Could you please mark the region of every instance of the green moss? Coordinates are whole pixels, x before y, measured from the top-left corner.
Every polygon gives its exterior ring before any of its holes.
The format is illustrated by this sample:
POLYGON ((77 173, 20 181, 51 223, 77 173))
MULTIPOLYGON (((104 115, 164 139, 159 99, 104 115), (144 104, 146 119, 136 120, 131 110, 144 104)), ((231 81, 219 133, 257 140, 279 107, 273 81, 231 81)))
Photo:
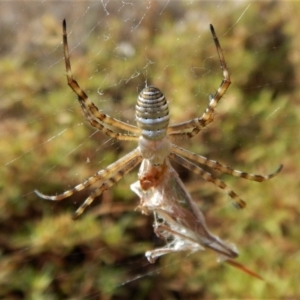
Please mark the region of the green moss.
POLYGON ((204 212, 212 232, 236 244, 241 254, 239 261, 265 278, 266 282, 255 280, 225 264, 218 264, 214 256, 207 252, 170 254, 153 265, 147 263, 144 252, 154 248, 160 243, 153 233, 152 218, 134 210, 139 202, 128 186, 136 180, 136 172, 129 175, 95 201, 77 221, 71 221, 72 214, 88 196, 92 188, 72 196, 69 200, 59 202, 43 201, 33 194, 34 189, 51 194, 59 193, 77 184, 130 151, 136 145, 112 141, 90 127, 84 119, 75 95, 67 85, 62 57, 61 24, 55 17, 47 14, 36 18, 46 35, 29 30, 32 24, 25 25, 23 39, 18 39, 16 28, 5 31, 0 68, 1 122, 0 148, 2 169, 0 180, 0 241, 1 247, 0 272, 0 298, 11 299, 223 299, 299 298, 299 205, 300 185, 299 134, 300 122, 299 93, 300 69, 298 28, 300 8, 296 2, 255 2, 239 6, 227 1, 220 6, 202 2, 174 1, 174 4, 149 11, 144 17, 139 13, 133 22, 120 7, 99 24, 99 11, 92 12, 85 7, 81 12, 72 11, 68 21, 70 29, 71 60, 74 76, 100 109, 114 117, 134 124, 134 108, 137 95, 147 82, 160 88, 169 101, 173 123, 200 116, 208 103, 209 94, 214 92, 221 83, 222 74, 208 24, 213 23, 221 43, 233 83, 217 108, 215 121, 191 141, 179 140, 178 144, 195 152, 247 172, 265 174, 273 171, 280 163, 284 164, 283 172, 269 182, 257 183, 221 176, 248 204, 244 212, 231 209, 229 197, 212 185, 181 169, 179 173, 193 192, 192 196, 204 212), (120 42, 127 42, 134 50, 132 55, 124 54, 120 42), (85 16, 91 17, 88 23, 80 19, 85 16), (18 43, 9 41, 13 35, 18 43), (20 294, 23 298, 12 298, 20 294))

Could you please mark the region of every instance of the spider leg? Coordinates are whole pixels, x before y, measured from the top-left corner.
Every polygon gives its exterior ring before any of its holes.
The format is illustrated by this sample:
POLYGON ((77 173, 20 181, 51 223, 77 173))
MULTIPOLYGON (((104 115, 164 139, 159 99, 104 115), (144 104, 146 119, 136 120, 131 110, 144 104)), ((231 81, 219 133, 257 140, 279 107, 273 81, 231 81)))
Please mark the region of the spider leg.
POLYGON ((209 104, 205 111, 200 118, 196 118, 182 123, 172 125, 168 127, 168 134, 177 136, 180 135, 184 135, 190 138, 199 133, 201 129, 205 127, 213 121, 215 109, 218 103, 229 87, 231 83, 230 77, 227 66, 225 60, 224 55, 214 29, 210 23, 210 28, 216 48, 219 57, 220 65, 222 69, 223 75, 223 79, 219 87, 214 95, 209 95, 209 104), (189 130, 187 132, 181 132, 189 130))
POLYGON ((167 132, 170 136, 176 136, 174 137, 183 136, 190 138, 194 135, 190 135, 194 129, 199 127, 199 131, 204 128, 208 124, 204 118, 203 120, 203 117, 209 108, 211 103, 214 99, 212 95, 209 95, 209 103, 208 107, 201 117, 190 120, 180 123, 173 124, 169 126, 167 132))
POLYGON ((223 173, 253 181, 262 182, 270 179, 276 176, 281 170, 283 166, 281 164, 279 167, 276 171, 270 174, 266 175, 260 175, 248 173, 242 171, 236 170, 228 166, 222 164, 214 160, 211 160, 203 156, 199 155, 198 155, 187 150, 177 146, 173 144, 172 146, 172 150, 170 150, 180 156, 182 156, 193 161, 209 167, 213 169, 216 169, 223 173))
POLYGON ((121 176, 120 179, 126 174, 141 160, 141 156, 137 147, 136 149, 132 151, 117 161, 113 163, 104 169, 98 172, 84 181, 84 182, 76 186, 71 189, 66 191, 61 194, 57 195, 46 195, 41 193, 37 190, 34 191, 38 196, 46 200, 59 201, 68 197, 79 191, 83 190, 98 181, 103 182, 109 179, 114 177, 116 175, 121 176), (135 164, 132 168, 131 166, 134 162, 135 164))
POLYGON ((107 125, 122 130, 128 131, 135 134, 139 134, 140 130, 136 126, 130 125, 126 123, 113 118, 105 114, 101 113, 94 103, 90 100, 86 93, 82 90, 77 82, 73 77, 71 67, 67 36, 66 27, 66 22, 67 21, 63 20, 63 40, 65 63, 68 84, 75 93, 77 94, 79 102, 83 112, 88 120, 92 126, 97 128, 109 136, 116 139, 121 140, 136 140, 139 138, 135 135, 120 133, 116 133, 103 125, 107 125))
POLYGON ((94 200, 97 197, 101 195, 103 191, 107 190, 110 188, 121 179, 136 166, 137 166, 137 164, 141 162, 142 158, 141 156, 137 156, 134 158, 125 165, 120 169, 118 170, 116 174, 109 178, 99 187, 90 194, 90 195, 84 202, 76 211, 72 217, 73 220, 77 219, 84 211, 94 200))
POLYGON ((171 158, 183 166, 196 174, 201 176, 204 180, 211 182, 214 184, 218 187, 224 190, 234 201, 234 205, 238 208, 244 208, 246 205, 245 201, 243 200, 232 190, 221 180, 215 177, 211 174, 210 173, 203 170, 203 169, 191 162, 179 155, 173 152, 170 155, 171 158))
POLYGON ((107 128, 101 124, 97 118, 95 118, 93 114, 82 105, 82 103, 80 103, 82 110, 83 111, 86 118, 93 127, 97 128, 102 132, 111 137, 118 140, 127 141, 138 141, 139 137, 134 135, 130 135, 112 131, 111 129, 107 128))

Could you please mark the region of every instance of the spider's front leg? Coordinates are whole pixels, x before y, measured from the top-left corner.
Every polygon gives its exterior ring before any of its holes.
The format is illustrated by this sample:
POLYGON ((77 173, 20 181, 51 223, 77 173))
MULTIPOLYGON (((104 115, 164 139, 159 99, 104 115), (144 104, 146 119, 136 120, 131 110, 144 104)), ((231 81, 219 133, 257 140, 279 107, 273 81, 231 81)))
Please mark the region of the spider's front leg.
POLYGON ((266 175, 260 175, 248 173, 231 168, 216 161, 212 160, 200 155, 198 155, 187 150, 172 144, 172 149, 170 157, 180 164, 186 168, 199 175, 205 180, 211 182, 218 187, 224 190, 234 201, 234 205, 238 208, 244 208, 246 205, 245 201, 243 200, 221 180, 215 177, 211 173, 207 172, 193 162, 195 162, 217 170, 223 173, 226 173, 233 176, 249 180, 258 182, 262 182, 270 179, 276 176, 281 170, 283 166, 281 164, 276 171, 270 174, 266 175))
POLYGON ((73 195, 73 194, 86 188, 99 181, 100 186, 93 191, 90 195, 79 208, 78 208, 73 217, 75 219, 82 214, 85 209, 92 203, 94 199, 102 194, 102 192, 108 189, 121 179, 135 167, 142 159, 140 152, 138 148, 137 148, 126 155, 110 165, 106 168, 98 172, 94 175, 89 178, 82 183, 69 190, 62 193, 58 195, 46 195, 36 190, 34 192, 40 197, 47 200, 58 201, 62 200, 73 195))

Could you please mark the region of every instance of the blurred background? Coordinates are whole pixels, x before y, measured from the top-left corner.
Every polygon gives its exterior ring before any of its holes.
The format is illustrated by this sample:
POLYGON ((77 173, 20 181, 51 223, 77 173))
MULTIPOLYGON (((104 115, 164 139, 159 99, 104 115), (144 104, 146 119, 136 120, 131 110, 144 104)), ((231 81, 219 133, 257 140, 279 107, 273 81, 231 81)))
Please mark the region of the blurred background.
POLYGON ((300 41, 298 37, 300 6, 298 1, 135 1, 17 1, 0 3, 0 161, 0 299, 250 299, 295 299, 300 297, 299 278, 300 257, 299 246, 299 175, 300 81, 300 41), (153 84, 162 90, 170 104, 172 124, 200 116, 208 103, 209 94, 214 93, 221 83, 222 75, 216 50, 209 29, 209 23, 213 24, 221 44, 233 83, 220 103, 213 124, 191 140, 177 140, 180 146, 243 171, 259 174, 270 174, 282 163, 285 167, 278 176, 268 182, 258 183, 216 173, 248 203, 243 211, 233 208, 229 197, 220 189, 174 164, 185 184, 206 217, 210 230, 224 240, 234 243, 241 253, 238 261, 262 276, 266 281, 257 280, 225 264, 217 263, 216 256, 208 251, 197 253, 177 253, 167 255, 150 265, 144 256, 145 251, 165 245, 154 235, 151 216, 146 216, 135 210, 139 201, 128 186, 137 179, 137 169, 96 200, 77 221, 72 221, 71 216, 92 190, 87 189, 61 202, 51 202, 40 199, 32 192, 36 189, 48 194, 60 193, 76 185, 136 147, 135 143, 123 143, 110 139, 89 126, 84 119, 75 95, 67 85, 63 57, 61 21, 67 19, 72 68, 75 78, 99 108, 113 117, 134 124, 134 109, 137 95, 146 84, 153 84))

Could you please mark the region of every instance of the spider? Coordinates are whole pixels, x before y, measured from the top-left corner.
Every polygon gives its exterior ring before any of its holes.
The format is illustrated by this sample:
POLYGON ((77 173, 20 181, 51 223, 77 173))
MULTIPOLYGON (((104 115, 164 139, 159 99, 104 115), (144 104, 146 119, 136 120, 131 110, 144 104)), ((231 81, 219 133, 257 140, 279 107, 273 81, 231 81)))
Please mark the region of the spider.
POLYGON ((172 143, 173 138, 180 136, 191 138, 213 121, 215 108, 231 84, 229 73, 221 47, 213 26, 209 26, 215 44, 223 74, 222 82, 216 92, 209 96, 209 104, 201 117, 169 126, 169 114, 168 103, 160 90, 153 86, 146 86, 139 94, 136 106, 136 118, 137 126, 130 125, 101 112, 82 89, 73 77, 70 60, 67 36, 66 21, 62 20, 64 57, 68 85, 76 94, 82 110, 86 118, 90 124, 110 137, 122 141, 137 141, 139 146, 123 157, 71 189, 57 195, 49 196, 35 190, 36 195, 47 200, 59 201, 98 182, 100 186, 96 188, 76 211, 73 216, 73 220, 81 215, 86 208, 104 191, 110 188, 121 179, 142 161, 150 165, 146 173, 140 171, 139 176, 140 187, 144 191, 159 185, 162 179, 163 170, 168 167, 170 158, 223 190, 233 199, 235 206, 243 209, 246 204, 241 198, 222 181, 203 169, 198 165, 203 165, 234 176, 260 182, 273 178, 281 171, 282 165, 273 173, 266 175, 257 175, 239 171, 220 163, 179 147, 172 143))

